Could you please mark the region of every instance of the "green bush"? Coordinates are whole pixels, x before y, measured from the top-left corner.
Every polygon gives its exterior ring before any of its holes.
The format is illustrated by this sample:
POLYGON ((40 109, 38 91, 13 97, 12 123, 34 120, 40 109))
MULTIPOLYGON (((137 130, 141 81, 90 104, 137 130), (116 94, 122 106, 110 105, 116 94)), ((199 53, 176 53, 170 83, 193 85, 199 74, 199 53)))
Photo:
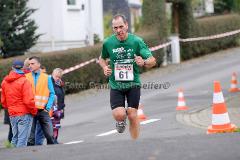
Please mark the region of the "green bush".
MULTIPOLYGON (((240 29, 240 15, 234 14, 230 14, 232 15, 215 16, 198 19, 194 28, 191 28, 191 32, 188 37, 185 36, 184 38, 188 38, 197 37, 208 36, 223 33, 235 30, 240 29)), ((209 53, 228 48, 233 47, 238 45, 239 34, 235 34, 237 35, 217 39, 200 41, 191 42, 187 42, 181 43, 181 58, 184 60, 204 55, 209 53)), ((179 36, 182 38, 184 37, 179 36)))
POLYGON ((238 1, 236 0, 214 0, 214 12, 218 14, 228 13, 232 11, 234 8, 234 1, 238 1))
MULTIPOLYGON (((47 68, 47 71, 50 75, 53 69, 59 67, 63 69, 69 68, 76 65, 94 58, 98 58, 101 52, 101 43, 91 47, 87 47, 76 49, 70 49, 70 50, 54 52, 42 54, 33 54, 40 57, 41 57, 42 64, 47 68)), ((89 84, 92 82, 97 83, 107 83, 107 78, 103 74, 102 70, 98 63, 92 63, 82 68, 66 74, 63 77, 65 84, 66 93, 72 93, 87 89, 91 87, 89 84)), ((31 55, 23 56, 12 58, 4 59, 0 60, 0 83, 3 78, 10 70, 13 59, 19 59, 23 60, 28 57, 33 56, 31 55)), ((154 32, 143 35, 145 37, 142 37, 145 41, 147 45, 151 47, 159 44, 157 36, 154 32)), ((157 58, 159 67, 162 61, 161 56, 161 50, 153 53, 156 58, 157 58)))
MULTIPOLYGON (((167 41, 168 35, 168 28, 167 30, 168 23, 166 15, 165 1, 163 0, 146 0, 148 1, 143 1, 142 10, 143 13, 142 18, 142 23, 139 32, 142 33, 146 33, 149 35, 142 35, 142 37, 144 37, 145 42, 151 47, 161 44, 165 43, 167 41)), ((157 61, 157 68, 158 66, 159 68, 163 61, 164 51, 165 53, 164 49, 159 49, 161 50, 154 51, 153 54, 157 61)), ((145 71, 145 69, 142 70, 145 71)))
MULTIPOLYGON (((152 47, 156 46, 165 42, 164 40, 160 40, 157 34, 156 35, 157 31, 156 30, 152 30, 152 32, 144 32, 142 29, 141 33, 135 33, 138 35, 143 38, 145 42, 148 46, 148 47, 152 47)), ((163 61, 164 51, 165 50, 162 49, 152 52, 153 55, 156 59, 157 63, 156 67, 160 67, 163 61)), ((145 71, 145 70, 146 69, 142 70, 145 71)))
POLYGON ((103 18, 104 22, 104 37, 107 37, 111 35, 112 33, 112 29, 111 25, 112 17, 113 17, 111 13, 109 12, 104 14, 104 20, 103 18))
POLYGON ((149 30, 155 30, 159 37, 159 40, 163 40, 162 41, 166 40, 168 36, 167 29, 168 24, 166 15, 165 0, 150 0, 146 1, 143 1, 142 10, 143 14, 142 19, 142 27, 149 30))

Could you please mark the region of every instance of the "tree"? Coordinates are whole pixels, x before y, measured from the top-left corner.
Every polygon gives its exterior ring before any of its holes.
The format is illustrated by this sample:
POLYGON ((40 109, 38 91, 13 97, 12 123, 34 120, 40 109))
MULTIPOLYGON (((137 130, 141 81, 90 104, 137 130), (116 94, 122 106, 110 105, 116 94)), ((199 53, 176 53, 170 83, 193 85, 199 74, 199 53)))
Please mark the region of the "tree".
POLYGON ((12 56, 21 55, 29 49, 34 45, 35 45, 40 35, 36 35, 35 32, 37 28, 36 24, 35 24, 34 20, 30 19, 30 15, 35 11, 35 9, 31 9, 26 6, 28 0, 1 0, 0 3, 0 36, 3 43, 3 47, 1 48, 5 58, 8 57, 12 56))
POLYGON ((233 8, 235 12, 236 12, 240 13, 240 0, 234 0, 233 8))
MULTIPOLYGON (((144 0, 142 6, 142 29, 145 30, 156 32, 157 32, 158 36, 157 40, 157 44, 159 44, 163 43, 167 41, 168 32, 167 27, 168 24, 166 15, 165 0, 144 0)), ((158 50, 154 52, 154 56, 156 57, 157 61, 157 66, 159 67, 162 63, 163 57, 165 54, 165 48, 162 50, 158 50)))
POLYGON ((234 1, 237 1, 235 0, 214 0, 214 9, 215 13, 221 14, 224 13, 228 13, 232 11, 234 7, 234 1))
POLYGON ((192 4, 191 4, 192 2, 188 0, 188 1, 183 2, 179 2, 178 5, 179 21, 179 33, 181 38, 188 38, 193 36, 194 35, 193 31, 194 32, 197 26, 196 22, 193 16, 192 4))
POLYGON ((107 37, 111 35, 112 33, 112 29, 111 24, 112 18, 112 16, 113 18, 112 13, 105 13, 104 16, 104 37, 107 37))
MULTIPOLYGON (((198 26, 195 19, 194 20, 192 6, 192 1, 190 0, 186 0, 188 1, 183 1, 178 3, 179 24, 179 32, 180 38, 187 38, 192 37, 196 35, 198 31, 198 26)), ((194 51, 192 51, 192 46, 183 44, 182 46, 181 44, 181 57, 183 60, 191 58, 194 51)))
POLYGON ((142 14, 143 26, 144 28, 153 29, 157 29, 159 36, 159 37, 161 40, 162 41, 166 40, 167 36, 167 20, 166 15, 165 0, 147 0, 143 1, 142 9, 143 15, 142 14))
POLYGON ((3 45, 3 43, 0 36, 0 47, 4 46, 3 45))
MULTIPOLYGON (((109 16, 111 17, 111 15, 108 14, 111 13, 112 15, 121 14, 125 15, 127 19, 129 25, 131 25, 130 9, 129 8, 128 4, 128 0, 103 0, 103 5, 104 15, 106 15, 106 20, 108 20, 109 16)), ((131 32, 131 27, 129 27, 129 31, 131 32)), ((109 22, 105 22, 107 23, 109 22)))

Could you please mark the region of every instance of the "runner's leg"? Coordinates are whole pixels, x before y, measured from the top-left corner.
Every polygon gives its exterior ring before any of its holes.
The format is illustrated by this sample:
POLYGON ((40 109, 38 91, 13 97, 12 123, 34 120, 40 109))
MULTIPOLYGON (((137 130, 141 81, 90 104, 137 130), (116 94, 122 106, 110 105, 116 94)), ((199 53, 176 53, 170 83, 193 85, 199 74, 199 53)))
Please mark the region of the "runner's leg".
POLYGON ((129 125, 129 129, 132 139, 137 139, 139 135, 139 130, 140 130, 138 117, 137 116, 137 109, 129 107, 127 110, 129 122, 130 123, 129 125))
POLYGON ((139 121, 137 116, 137 112, 140 99, 140 88, 136 87, 137 88, 133 88, 127 91, 126 95, 127 99, 128 106, 127 113, 129 121, 130 122, 129 129, 132 139, 137 139, 139 135, 140 128, 139 121))
POLYGON ((126 118, 126 109, 122 106, 120 106, 118 107, 114 109, 113 108, 112 114, 115 120, 118 121, 124 121, 126 118))
POLYGON ((123 133, 125 129, 126 121, 125 123, 126 117, 125 100, 125 96, 124 92, 117 90, 110 89, 110 102, 112 110, 112 114, 114 118, 117 122, 116 124, 116 128, 119 133, 123 133))

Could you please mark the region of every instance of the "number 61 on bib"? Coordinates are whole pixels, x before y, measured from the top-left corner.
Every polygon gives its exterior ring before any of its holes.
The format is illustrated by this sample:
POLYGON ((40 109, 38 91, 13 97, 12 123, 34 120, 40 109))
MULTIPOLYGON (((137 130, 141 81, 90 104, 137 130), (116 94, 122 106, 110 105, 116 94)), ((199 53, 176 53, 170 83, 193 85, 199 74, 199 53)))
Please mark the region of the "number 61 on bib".
POLYGON ((114 70, 115 74, 115 80, 118 81, 133 81, 134 79, 133 68, 133 64, 123 64, 115 63, 115 65, 113 66, 115 66, 114 70))

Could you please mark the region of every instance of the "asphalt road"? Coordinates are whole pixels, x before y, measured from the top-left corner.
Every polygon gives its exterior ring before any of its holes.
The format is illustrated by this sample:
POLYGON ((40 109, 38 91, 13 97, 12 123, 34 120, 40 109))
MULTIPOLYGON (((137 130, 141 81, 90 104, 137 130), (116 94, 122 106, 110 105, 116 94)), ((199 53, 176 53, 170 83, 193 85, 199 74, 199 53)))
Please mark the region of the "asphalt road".
MULTIPOLYGON (((213 80, 220 80, 225 98, 231 96, 228 92, 232 72, 237 72, 240 76, 240 47, 228 50, 182 63, 178 65, 172 65, 142 74, 143 83, 146 89, 142 89, 142 94, 141 101, 144 106, 144 113, 149 119, 141 125, 141 133, 139 139, 135 141, 131 140, 128 130, 122 134, 117 134, 114 129, 115 123, 112 118, 109 103, 109 90, 105 89, 93 89, 77 94, 66 96, 66 117, 63 121, 59 139, 64 144, 51 146, 29 147, 21 149, 0 149, 0 159, 18 160, 43 159, 55 160, 56 159, 64 159, 68 160, 75 159, 81 159, 85 160, 96 159, 112 160, 113 159, 135 160, 176 159, 194 159, 198 160, 209 159, 235 160, 240 159, 240 152, 239 133, 211 135, 206 135, 207 128, 202 129, 180 123, 176 119, 177 92, 177 88, 183 88, 186 102, 190 109, 189 112, 210 107, 212 103, 213 85, 213 80)), ((7 126, 0 126, 0 141, 4 141, 3 140, 7 134, 1 130, 7 130, 7 126)))
POLYGON ((62 159, 73 160, 79 159, 84 160, 114 160, 112 159, 121 160, 178 160, 176 159, 186 160, 236 160, 240 159, 240 154, 236 151, 240 149, 239 140, 239 134, 229 134, 225 135, 201 135, 193 136, 187 135, 179 137, 163 138, 142 138, 136 141, 124 140, 109 141, 99 142, 87 142, 83 144, 62 145, 52 146, 31 147, 7 150, 1 150, 1 159, 10 160, 21 160, 46 159, 51 160, 55 159, 60 160, 62 159))

